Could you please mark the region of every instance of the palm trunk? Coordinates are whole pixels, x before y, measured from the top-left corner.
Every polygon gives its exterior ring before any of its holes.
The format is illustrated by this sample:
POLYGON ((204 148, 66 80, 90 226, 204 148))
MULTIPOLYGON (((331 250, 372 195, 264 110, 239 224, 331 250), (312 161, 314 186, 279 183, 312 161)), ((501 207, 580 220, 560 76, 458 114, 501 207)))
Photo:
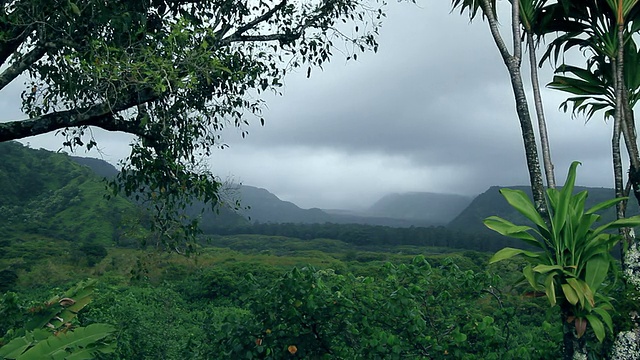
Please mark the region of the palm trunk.
POLYGON ((531 79, 535 106, 538 123, 543 162, 548 188, 556 188, 554 170, 554 166, 551 160, 550 148, 549 143, 543 106, 542 100, 539 87, 539 80, 537 70, 537 61, 535 51, 535 46, 533 42, 533 33, 529 31, 527 33, 527 40, 529 52, 531 79))
POLYGON ((512 5, 512 27, 514 50, 513 56, 511 55, 499 32, 497 20, 493 11, 489 0, 482 0, 483 11, 487 18, 493 39, 501 55, 509 73, 512 87, 516 103, 516 107, 521 129, 534 203, 537 210, 545 219, 548 219, 548 211, 545 197, 545 193, 537 150, 536 141, 521 74, 521 44, 520 37, 519 4, 518 0, 513 0, 512 5))
MULTIPOLYGON (((623 126, 624 118, 623 93, 624 83, 624 23, 620 21, 617 28, 618 48, 617 55, 615 61, 613 62, 615 94, 615 108, 612 141, 612 153, 614 173, 615 194, 617 198, 625 196, 623 171, 620 147, 620 136, 623 130, 627 126, 623 126)), ((626 214, 625 210, 626 206, 626 202, 619 202, 616 207, 618 220, 624 218, 626 214)), ((632 240, 630 234, 629 229, 621 228, 620 232, 624 237, 629 246, 632 240)), ((627 134, 626 139, 630 140, 630 134, 627 134)))
MULTIPOLYGON (((640 153, 638 149, 634 115, 633 111, 631 108, 628 96, 628 90, 623 82, 622 91, 622 102, 623 110, 621 120, 621 129, 624 137, 625 145, 627 149, 630 160, 629 177, 629 181, 633 189, 633 192, 637 202, 640 204, 640 153)), ((624 196, 630 196, 627 192, 624 196)))

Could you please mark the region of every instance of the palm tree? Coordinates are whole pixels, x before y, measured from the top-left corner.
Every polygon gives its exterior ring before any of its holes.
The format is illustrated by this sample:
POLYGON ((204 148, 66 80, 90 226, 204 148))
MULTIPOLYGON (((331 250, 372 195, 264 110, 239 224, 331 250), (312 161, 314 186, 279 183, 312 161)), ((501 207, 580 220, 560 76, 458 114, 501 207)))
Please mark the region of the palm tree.
POLYGON ((461 13, 467 11, 471 19, 475 18, 479 9, 487 20, 494 41, 508 70, 516 104, 516 109, 521 129, 527 164, 535 207, 542 214, 548 214, 547 206, 545 198, 545 191, 538 156, 536 140, 523 83, 521 72, 522 53, 519 0, 512 0, 512 14, 511 12, 513 48, 511 53, 500 32, 496 15, 495 0, 452 0, 453 9, 459 8, 461 13))
MULTIPOLYGON (((562 54, 576 47, 590 55, 584 68, 563 64, 558 65, 556 72, 563 75, 556 75, 548 87, 574 94, 561 105, 567 111, 570 107, 574 114, 582 113, 589 119, 597 112, 603 110, 605 119, 613 118, 612 150, 614 170, 614 181, 616 197, 628 196, 630 186, 624 187, 622 160, 620 148, 621 135, 625 142, 625 146, 630 159, 629 184, 633 186, 637 201, 640 203, 640 154, 638 150, 635 125, 632 109, 637 101, 640 88, 640 74, 638 49, 631 35, 638 31, 638 0, 586 0, 578 2, 567 0, 562 0, 545 8, 538 22, 542 24, 538 29, 539 33, 559 32, 562 34, 550 43, 542 61, 549 60, 553 56, 557 64, 562 54)), ((625 217, 626 202, 621 202, 617 208, 618 218, 625 217)), ((632 240, 627 236, 627 242, 632 240)))
POLYGON ((524 28, 527 45, 528 46, 531 83, 533 91, 535 108, 538 121, 541 148, 546 179, 548 188, 555 188, 555 184, 554 167, 552 162, 542 99, 540 92, 538 72, 537 72, 538 62, 536 58, 536 45, 540 38, 535 32, 534 26, 538 25, 535 19, 539 18, 547 0, 520 0, 520 20, 524 28))

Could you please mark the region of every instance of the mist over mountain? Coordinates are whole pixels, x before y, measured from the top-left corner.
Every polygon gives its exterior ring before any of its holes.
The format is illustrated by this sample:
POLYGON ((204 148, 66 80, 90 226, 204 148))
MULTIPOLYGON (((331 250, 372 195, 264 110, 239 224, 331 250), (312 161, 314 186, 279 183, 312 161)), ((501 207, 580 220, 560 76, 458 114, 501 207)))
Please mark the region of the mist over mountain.
POLYGON ((435 224, 446 224, 456 217, 471 203, 472 198, 467 196, 451 194, 445 194, 426 192, 412 192, 400 194, 396 193, 387 195, 382 198, 372 205, 367 212, 368 215, 392 218, 411 220, 422 220, 431 222, 435 224))
POLYGON ((332 218, 329 214, 317 208, 307 209, 303 209, 291 202, 281 200, 275 195, 265 189, 241 184, 238 188, 238 199, 242 207, 238 212, 253 222, 272 223, 319 223, 330 222, 332 218))

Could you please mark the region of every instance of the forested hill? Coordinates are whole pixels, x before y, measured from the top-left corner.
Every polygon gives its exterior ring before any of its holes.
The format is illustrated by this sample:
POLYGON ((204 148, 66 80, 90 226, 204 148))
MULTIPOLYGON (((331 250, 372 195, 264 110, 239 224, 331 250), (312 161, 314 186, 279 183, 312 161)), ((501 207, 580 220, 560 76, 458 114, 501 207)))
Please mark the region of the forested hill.
MULTIPOLYGON (((510 206, 499 192, 502 187, 494 186, 483 193, 477 196, 466 209, 463 210, 447 227, 453 230, 470 233, 487 234, 493 232, 485 227, 482 222, 485 218, 494 215, 500 216, 517 224, 528 224, 525 218, 510 206)), ((586 203, 586 207, 588 208, 600 202, 614 198, 614 189, 604 188, 575 186, 575 192, 587 190, 589 194, 586 203)), ((639 213, 639 208, 637 202, 632 198, 629 202, 627 214, 632 215, 639 213)), ((611 221, 615 219, 615 207, 601 214, 604 220, 611 221)), ((531 198, 531 191, 529 186, 507 186, 507 188, 521 190, 526 192, 531 198)))
POLYGON ((106 193, 105 182, 89 168, 72 161, 67 154, 28 148, 17 142, 0 143, 0 185, 3 190, 0 194, 0 230, 3 239, 0 249, 7 252, 16 251, 25 246, 39 247, 39 251, 33 254, 45 254, 47 248, 60 245, 59 241, 69 241, 79 246, 87 244, 108 245, 121 242, 135 242, 136 234, 141 230, 139 209, 124 198, 116 197, 108 201, 103 198, 106 193))

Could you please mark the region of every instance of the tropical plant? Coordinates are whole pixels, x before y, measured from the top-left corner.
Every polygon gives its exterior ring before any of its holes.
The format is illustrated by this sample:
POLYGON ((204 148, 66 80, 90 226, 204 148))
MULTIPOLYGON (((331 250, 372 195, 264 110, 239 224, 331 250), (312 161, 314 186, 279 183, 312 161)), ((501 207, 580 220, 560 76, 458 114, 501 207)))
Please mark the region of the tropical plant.
POLYGON ((0 345, 6 340, 10 340, 0 348, 0 358, 5 359, 32 360, 43 359, 93 359, 97 352, 106 353, 113 350, 113 342, 108 338, 116 328, 108 324, 92 324, 86 327, 77 327, 73 325, 73 321, 77 316, 78 312, 90 302, 96 281, 90 280, 78 284, 61 296, 54 296, 42 305, 29 309, 32 319, 26 323, 23 329, 12 329, 0 339, 0 345))
MULTIPOLYGON (((574 114, 583 114, 589 119, 597 112, 603 110, 606 118, 613 118, 613 133, 612 144, 614 175, 614 182, 617 198, 629 195, 624 185, 620 140, 623 139, 630 161, 629 179, 637 199, 640 204, 640 153, 638 149, 633 107, 639 99, 640 83, 640 69, 638 65, 638 50, 633 37, 640 29, 640 9, 637 5, 637 0, 590 0, 578 2, 564 0, 548 5, 537 20, 541 24, 538 29, 539 34, 559 34, 549 45, 543 59, 562 59, 563 63, 557 66, 554 78, 549 87, 572 94, 560 107, 566 111, 571 109, 574 114), (564 64, 565 57, 560 55, 575 48, 579 49, 587 56, 586 67, 564 64)), ((617 204, 618 218, 625 217, 626 201, 617 204)), ((629 242, 631 236, 626 234, 629 242)))
MULTIPOLYGON (((508 247, 499 251, 491 258, 490 264, 517 256, 523 256, 531 263, 522 270, 524 277, 533 290, 545 293, 551 306, 560 305, 563 323, 573 323, 576 337, 580 340, 589 324, 600 343, 605 337, 605 326, 612 332, 611 312, 613 308, 603 292, 603 285, 613 261, 611 249, 621 239, 620 235, 606 232, 607 230, 640 225, 640 216, 621 219, 594 227, 600 216, 596 212, 612 207, 625 198, 617 198, 603 202, 585 210, 585 202, 588 195, 586 190, 573 195, 578 162, 572 162, 565 184, 561 190, 553 189, 547 190, 551 219, 548 225, 524 192, 518 190, 502 189, 500 191, 510 205, 532 222, 536 226, 518 225, 497 216, 491 216, 483 221, 487 227, 503 235, 522 240, 529 246, 539 249, 538 252, 508 247)), ((582 349, 585 344, 576 344, 582 349)), ((572 353, 569 349, 564 350, 572 353)))

